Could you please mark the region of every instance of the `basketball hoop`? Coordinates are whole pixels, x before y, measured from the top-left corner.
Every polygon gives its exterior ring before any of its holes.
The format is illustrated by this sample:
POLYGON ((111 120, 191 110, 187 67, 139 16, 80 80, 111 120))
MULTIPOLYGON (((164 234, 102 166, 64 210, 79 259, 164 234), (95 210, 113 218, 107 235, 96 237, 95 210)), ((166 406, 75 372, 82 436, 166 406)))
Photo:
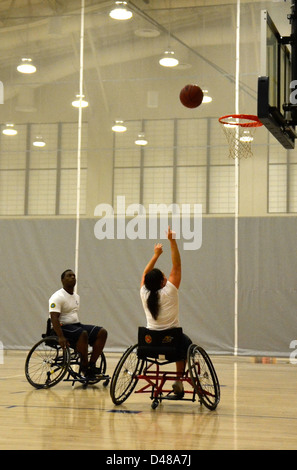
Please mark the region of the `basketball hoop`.
POLYGON ((257 116, 251 115, 246 115, 242 114, 238 115, 231 115, 223 116, 218 120, 223 126, 223 130, 226 136, 229 146, 229 156, 234 159, 237 158, 247 158, 253 156, 251 145, 254 139, 254 135, 258 127, 263 125, 257 116))

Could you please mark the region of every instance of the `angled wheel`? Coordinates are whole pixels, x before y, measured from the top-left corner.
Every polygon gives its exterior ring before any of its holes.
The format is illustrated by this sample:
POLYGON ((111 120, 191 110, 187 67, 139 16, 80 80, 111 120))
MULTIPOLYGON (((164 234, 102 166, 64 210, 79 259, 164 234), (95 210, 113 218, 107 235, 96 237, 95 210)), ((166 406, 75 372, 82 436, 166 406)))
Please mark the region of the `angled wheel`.
POLYGON ((32 386, 39 389, 52 387, 62 380, 68 369, 70 361, 70 352, 68 347, 62 349, 56 337, 46 337, 33 346, 26 359, 25 366, 25 374, 28 381, 32 386))
POLYGON ((188 366, 193 386, 199 397, 201 402, 210 410, 215 410, 220 400, 220 385, 213 365, 208 355, 204 349, 192 343, 188 350, 188 366))
POLYGON ((111 398, 114 404, 119 405, 125 401, 129 397, 133 391, 138 381, 138 375, 141 373, 144 361, 144 360, 138 358, 137 353, 137 345, 129 347, 125 352, 116 367, 113 375, 110 388, 110 392, 111 398))

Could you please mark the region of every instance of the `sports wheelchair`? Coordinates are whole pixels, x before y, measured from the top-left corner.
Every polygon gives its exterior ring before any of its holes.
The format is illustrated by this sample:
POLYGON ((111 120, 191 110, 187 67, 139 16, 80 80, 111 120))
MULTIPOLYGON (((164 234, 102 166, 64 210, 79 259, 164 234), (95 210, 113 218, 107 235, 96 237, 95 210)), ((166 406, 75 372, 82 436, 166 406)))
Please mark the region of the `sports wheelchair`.
POLYGON ((58 339, 51 326, 51 320, 48 318, 46 333, 42 335, 42 339, 32 347, 27 356, 25 363, 25 375, 29 383, 37 389, 43 389, 52 387, 58 384, 61 380, 72 382, 73 385, 78 382, 85 388, 89 385, 93 385, 103 380, 104 387, 109 384, 110 378, 106 373, 106 359, 104 353, 102 352, 97 362, 96 367, 98 371, 94 377, 88 378, 81 374, 80 370, 81 358, 79 353, 69 347, 63 348, 59 344, 58 339))
POLYGON ((151 330, 144 327, 138 327, 138 344, 130 346, 123 354, 114 371, 111 382, 110 391, 111 399, 116 406, 122 404, 131 394, 135 389, 135 393, 149 393, 152 401, 151 408, 156 409, 163 400, 185 400, 195 402, 197 396, 199 403, 204 405, 210 410, 215 410, 220 400, 220 386, 215 369, 206 351, 201 347, 195 344, 190 345, 187 352, 187 357, 180 352, 180 347, 182 339, 182 328, 175 328, 161 331, 151 330), (182 359, 187 361, 183 376, 179 379, 176 371, 164 370, 162 367, 182 359), (172 388, 168 387, 167 381, 172 383, 178 379, 185 385, 183 397, 174 396, 172 388), (136 390, 138 381, 144 381, 144 385, 136 390))

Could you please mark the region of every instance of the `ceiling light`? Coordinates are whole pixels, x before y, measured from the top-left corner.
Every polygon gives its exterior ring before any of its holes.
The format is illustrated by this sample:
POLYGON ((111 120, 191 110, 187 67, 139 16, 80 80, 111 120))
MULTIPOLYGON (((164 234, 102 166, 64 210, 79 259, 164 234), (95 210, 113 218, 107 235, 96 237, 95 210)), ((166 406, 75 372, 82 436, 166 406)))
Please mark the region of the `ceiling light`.
POLYGON ((41 148, 47 145, 46 144, 46 143, 42 137, 38 136, 37 136, 35 140, 33 142, 33 146, 41 148))
POLYGON ((17 134, 17 130, 14 128, 14 124, 6 124, 6 125, 2 132, 4 135, 13 136, 17 134))
POLYGON ((22 62, 18 65, 17 70, 22 73, 27 74, 35 73, 36 72, 36 68, 32 63, 32 59, 30 58, 22 58, 21 61, 22 62))
POLYGON ((236 124, 228 123, 224 123, 224 127, 226 128, 233 129, 231 128, 235 128, 238 126, 236 124))
POLYGON ((203 95, 204 93, 203 100, 202 102, 204 103, 208 103, 212 102, 212 97, 208 95, 208 90, 203 89, 203 95))
POLYGON ((112 126, 112 130, 115 132, 124 132, 128 129, 127 128, 124 124, 124 122, 120 120, 121 121, 115 121, 114 125, 112 126))
POLYGON ((83 108, 88 107, 88 103, 85 99, 84 101, 85 96, 83 95, 78 95, 80 94, 76 95, 76 100, 73 101, 72 104, 73 107, 77 107, 77 108, 81 107, 83 108))
POLYGON ((244 143, 248 143, 253 141, 254 140, 252 135, 251 135, 249 130, 245 130, 243 133, 244 134, 240 137, 240 141, 244 143))
POLYGON ((140 133, 139 135, 138 133, 138 138, 136 139, 135 144, 141 146, 145 146, 149 143, 148 142, 145 137, 145 134, 144 133, 140 133))
POLYGON ((112 19, 121 20, 128 20, 132 18, 133 14, 131 11, 126 8, 127 4, 127 2, 125 1, 117 1, 115 2, 116 6, 109 14, 109 15, 112 19))
POLYGON ((174 51, 168 48, 169 49, 165 51, 163 57, 160 59, 159 64, 165 67, 174 67, 178 65, 179 63, 179 62, 174 56, 174 51))

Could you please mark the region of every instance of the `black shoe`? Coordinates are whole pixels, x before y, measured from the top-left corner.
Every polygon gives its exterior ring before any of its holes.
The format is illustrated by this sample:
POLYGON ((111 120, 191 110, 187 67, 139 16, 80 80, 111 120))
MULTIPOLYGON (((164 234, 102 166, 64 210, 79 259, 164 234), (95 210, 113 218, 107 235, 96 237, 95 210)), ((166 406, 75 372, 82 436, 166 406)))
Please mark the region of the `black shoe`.
POLYGON ((104 375, 101 372, 100 368, 95 367, 95 365, 90 365, 92 366, 89 366, 85 374, 86 379, 91 380, 99 379, 99 378, 104 375))

